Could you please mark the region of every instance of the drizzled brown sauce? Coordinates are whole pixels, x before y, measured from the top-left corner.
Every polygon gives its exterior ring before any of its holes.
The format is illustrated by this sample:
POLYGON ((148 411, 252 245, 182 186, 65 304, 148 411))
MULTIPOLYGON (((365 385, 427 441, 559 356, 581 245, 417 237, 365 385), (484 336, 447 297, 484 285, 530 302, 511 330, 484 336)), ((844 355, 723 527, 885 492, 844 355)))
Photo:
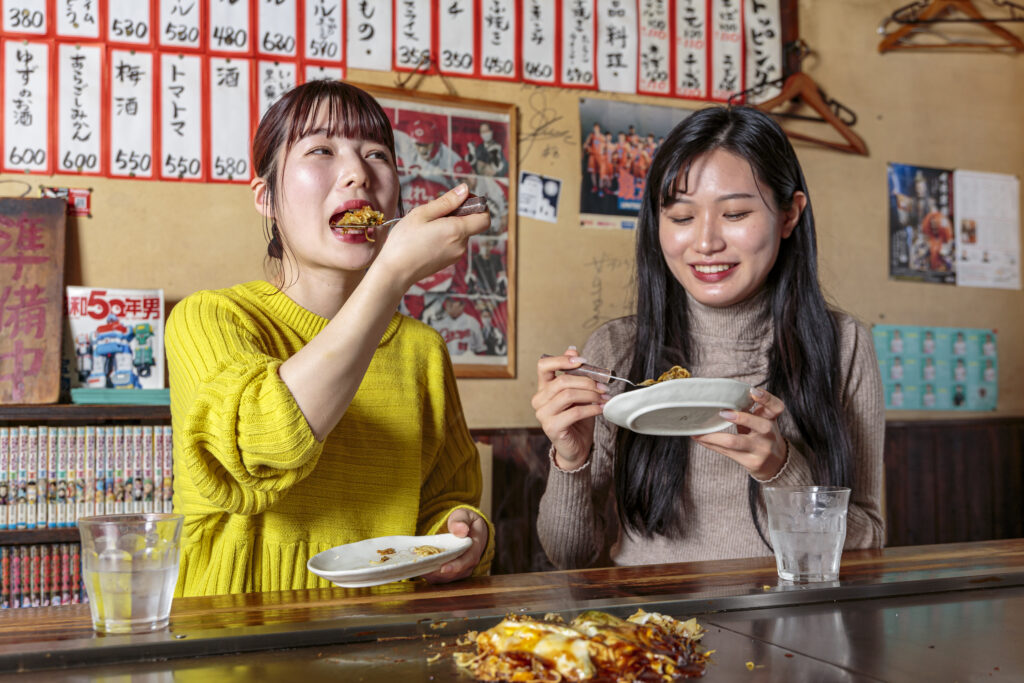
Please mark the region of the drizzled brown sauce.
MULTIPOLYGON (((710 654, 699 647, 698 642, 704 631, 694 623, 697 633, 692 638, 679 628, 664 628, 654 620, 642 623, 621 620, 602 613, 589 612, 580 616, 595 615, 604 618, 589 638, 584 632, 595 628, 593 622, 577 624, 579 618, 568 625, 570 629, 578 629, 579 636, 570 643, 585 642, 589 660, 586 666, 574 666, 571 674, 563 664, 560 672, 554 662, 527 650, 535 649, 537 638, 528 636, 499 638, 486 636, 486 632, 476 639, 477 649, 475 654, 456 655, 457 663, 481 681, 537 681, 543 683, 559 681, 586 681, 590 683, 616 683, 633 682, 670 683, 703 676, 710 654)), ((510 616, 490 632, 515 631, 515 625, 520 624, 526 629, 541 623, 528 617, 510 616)), ((578 662, 571 644, 557 649, 562 656, 578 662)), ((663 615, 654 615, 662 620, 680 627, 681 623, 663 615)))

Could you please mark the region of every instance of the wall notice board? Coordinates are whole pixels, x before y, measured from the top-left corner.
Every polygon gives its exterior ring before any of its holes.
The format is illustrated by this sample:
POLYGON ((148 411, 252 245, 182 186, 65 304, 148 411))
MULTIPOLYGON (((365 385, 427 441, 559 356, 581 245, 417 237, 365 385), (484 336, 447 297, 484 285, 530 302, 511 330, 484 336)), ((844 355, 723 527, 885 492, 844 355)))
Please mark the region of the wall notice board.
MULTIPOLYGON (((1018 290, 947 286, 889 280, 886 170, 889 160, 937 168, 967 168, 1021 176, 1024 172, 1024 132, 1018 123, 1024 106, 1024 89, 1006 87, 1024 74, 1024 60, 998 55, 877 53, 877 25, 892 3, 801 3, 801 35, 816 52, 803 66, 834 95, 858 113, 857 132, 869 143, 870 157, 848 155, 796 142, 795 146, 809 185, 818 230, 820 274, 829 299, 867 323, 999 329, 999 403, 994 415, 1024 415, 1024 318, 1024 293, 1018 290)), ((558 223, 520 217, 518 229, 517 330, 517 376, 512 379, 465 379, 458 382, 469 425, 474 428, 536 426, 530 400, 536 388, 535 362, 542 353, 561 353, 570 343, 581 347, 599 323, 630 312, 634 231, 581 229, 579 212, 567 198, 579 197, 582 135, 578 123, 579 97, 614 99, 690 110, 709 105, 703 101, 640 95, 616 95, 526 83, 433 76, 412 79, 407 85, 426 91, 517 105, 519 116, 517 155, 520 169, 563 181, 558 223)), ((69 219, 67 284, 164 289, 169 305, 197 289, 227 286, 262 276, 266 246, 250 190, 242 183, 148 182, 67 175, 46 177, 7 173, 0 178, 22 184, 0 187, 7 195, 36 183, 93 187, 92 218, 69 219)), ((408 73, 349 68, 345 75, 353 81, 393 86, 408 73)), ((895 414, 900 420, 937 419, 943 414, 905 411, 895 414)), ((950 413, 955 418, 973 417, 974 413, 950 413)))
POLYGON ((65 234, 65 203, 58 199, 28 199, 0 198, 0 404, 56 402, 58 396, 60 371, 65 234))

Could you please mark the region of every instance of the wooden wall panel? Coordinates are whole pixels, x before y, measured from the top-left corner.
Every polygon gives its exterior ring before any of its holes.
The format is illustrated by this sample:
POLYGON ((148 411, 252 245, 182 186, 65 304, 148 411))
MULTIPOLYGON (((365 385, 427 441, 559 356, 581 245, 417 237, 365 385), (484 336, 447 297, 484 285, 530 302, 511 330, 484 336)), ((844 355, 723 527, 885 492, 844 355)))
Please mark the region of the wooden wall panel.
POLYGON ((1024 537, 1024 418, 1000 418, 986 420, 918 422, 889 422, 886 431, 886 498, 889 545, 912 545, 1024 537))
POLYGON ((545 488, 549 462, 547 454, 550 444, 541 429, 509 429, 505 430, 473 430, 474 439, 491 445, 493 449, 492 496, 492 513, 497 543, 497 550, 492 569, 493 574, 516 573, 554 569, 540 545, 536 530, 536 518, 540 500, 545 488))

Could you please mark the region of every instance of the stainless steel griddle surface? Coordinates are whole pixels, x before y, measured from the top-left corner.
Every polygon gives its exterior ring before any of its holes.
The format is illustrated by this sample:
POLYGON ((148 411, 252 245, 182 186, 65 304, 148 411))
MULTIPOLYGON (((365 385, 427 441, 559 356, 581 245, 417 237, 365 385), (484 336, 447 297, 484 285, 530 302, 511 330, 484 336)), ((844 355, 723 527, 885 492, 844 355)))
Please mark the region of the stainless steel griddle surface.
MULTIPOLYGON (((1021 680, 1024 675, 1024 573, 965 572, 962 576, 904 581, 800 586, 766 586, 763 594, 675 595, 656 600, 631 599, 567 600, 550 606, 568 619, 585 608, 602 609, 625 617, 638 607, 682 618, 696 615, 707 630, 705 646, 715 650, 705 681, 920 681, 1021 680)), ((174 645, 178 649, 169 660, 116 663, 149 652, 149 657, 159 656, 159 647, 171 647, 174 637, 127 637, 106 641, 107 649, 90 647, 92 665, 20 674, 21 681, 83 681, 101 678, 146 682, 284 680, 305 683, 324 681, 472 681, 471 677, 458 670, 451 657, 457 635, 494 626, 503 614, 484 609, 455 613, 351 617, 333 621, 231 629, 194 630, 174 645)), ((86 643, 60 643, 48 652, 0 652, 0 658, 18 657, 25 668, 36 668, 68 656, 83 656, 86 643)))

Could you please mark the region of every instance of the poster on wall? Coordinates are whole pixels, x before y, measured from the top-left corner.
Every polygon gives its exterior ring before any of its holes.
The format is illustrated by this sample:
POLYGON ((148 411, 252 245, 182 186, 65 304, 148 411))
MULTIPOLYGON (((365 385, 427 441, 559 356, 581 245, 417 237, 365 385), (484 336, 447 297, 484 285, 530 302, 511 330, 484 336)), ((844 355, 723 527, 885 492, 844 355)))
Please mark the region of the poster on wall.
POLYGON ((953 170, 888 163, 889 230, 890 242, 889 270, 891 278, 946 284, 956 284, 956 244, 953 226, 953 170))
POLYGON ((66 309, 63 352, 62 383, 70 388, 85 387, 93 389, 164 389, 164 295, 162 289, 120 289, 101 287, 66 286, 66 309))
POLYGON ((1020 217, 1019 208, 1020 184, 1018 179, 1012 175, 961 170, 954 171, 955 223, 959 256, 957 264, 957 285, 964 286, 1021 289, 1020 254, 1020 217))
POLYGON ((406 212, 433 199, 464 181, 472 194, 486 197, 492 223, 485 233, 471 237, 466 257, 417 283, 403 297, 401 311, 434 327, 445 339, 458 377, 514 377, 515 211, 515 145, 515 106, 361 85, 380 101, 394 128, 402 207, 406 212))
POLYGON ((883 325, 874 325, 873 337, 885 394, 886 409, 895 410, 957 410, 990 411, 996 409, 998 397, 998 372, 997 333, 995 329, 883 325))
POLYGON ((580 203, 581 225, 585 227, 627 229, 635 228, 646 176, 655 152, 673 127, 693 111, 675 108, 625 103, 610 100, 585 98, 580 100, 579 115, 583 138, 581 148, 581 188, 580 203))
POLYGON ((561 192, 562 180, 545 176, 539 174, 522 171, 519 177, 517 214, 522 217, 531 218, 551 223, 557 223, 558 217, 558 205, 561 192))

